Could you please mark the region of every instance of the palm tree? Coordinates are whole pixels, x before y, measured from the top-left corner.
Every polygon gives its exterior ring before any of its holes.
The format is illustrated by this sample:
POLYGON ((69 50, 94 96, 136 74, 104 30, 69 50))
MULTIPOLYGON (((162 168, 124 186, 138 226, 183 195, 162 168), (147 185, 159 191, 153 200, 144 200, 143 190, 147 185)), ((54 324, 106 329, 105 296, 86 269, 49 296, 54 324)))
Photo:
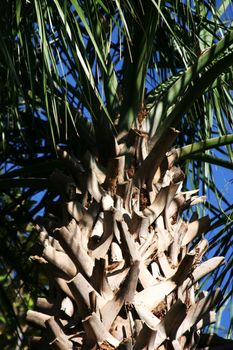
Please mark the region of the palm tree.
POLYGON ((52 174, 51 181, 62 189, 62 200, 57 203, 52 203, 45 216, 37 219, 40 245, 36 254, 31 258, 41 265, 48 277, 49 296, 37 299, 37 311, 28 310, 27 321, 43 329, 41 336, 32 337, 31 346, 39 349, 44 348, 65 349, 201 349, 205 348, 216 349, 219 345, 231 349, 233 342, 216 338, 200 333, 200 329, 215 321, 215 314, 212 309, 216 302, 222 298, 219 288, 209 294, 204 292, 195 297, 195 293, 198 289, 198 281, 223 263, 225 257, 215 257, 203 263, 202 258, 208 246, 208 240, 202 239, 197 243, 189 244, 208 228, 209 222, 208 216, 200 218, 194 214, 190 221, 185 221, 180 217, 181 213, 191 205, 203 202, 203 197, 196 196, 196 191, 180 192, 184 175, 180 168, 174 165, 176 154, 167 152, 178 132, 171 128, 148 154, 147 149, 146 134, 136 129, 132 129, 127 135, 131 157, 127 166, 126 157, 127 141, 122 143, 115 141, 116 156, 109 159, 106 172, 102 171, 91 155, 87 164, 89 169, 85 171, 67 152, 57 150, 70 164, 72 179, 81 178, 82 190, 68 177, 57 171, 52 174))
MULTIPOLYGON (((25 223, 46 204, 46 216, 37 218, 37 230, 40 244, 31 250, 31 240, 27 237, 17 243, 22 249, 29 248, 32 259, 41 264, 48 279, 39 279, 50 289, 41 290, 47 297, 37 301, 40 311, 28 312, 28 320, 42 327, 42 335, 33 338, 34 346, 47 346, 50 342, 54 348, 67 349, 80 346, 109 348, 113 347, 158 348, 172 347, 176 349, 204 347, 209 343, 218 345, 221 340, 200 335, 199 328, 214 321, 213 306, 222 301, 218 291, 211 291, 208 296, 197 292, 197 281, 207 273, 222 264, 224 258, 213 258, 205 262, 200 261, 209 244, 200 235, 209 228, 209 220, 190 213, 190 205, 203 202, 206 188, 219 194, 214 182, 211 163, 232 169, 232 136, 231 132, 232 106, 231 90, 233 33, 230 29, 232 23, 227 18, 230 9, 229 2, 225 1, 218 7, 214 3, 161 1, 125 1, 122 5, 117 1, 80 1, 36 0, 32 2, 7 1, 4 10, 6 14, 1 25, 1 74, 4 78, 1 86, 3 163, 8 169, 1 177, 0 187, 10 199, 5 215, 18 219, 25 212, 25 223), (194 192, 181 190, 185 172, 189 183, 202 188, 200 199, 194 192), (37 206, 28 211, 28 201, 32 195, 42 189, 47 189, 37 206), (23 188, 14 201, 12 187, 23 188), (186 219, 181 215, 186 210, 186 219)), ((228 230, 232 228, 230 203, 222 196, 226 208, 224 217, 217 205, 209 204, 209 211, 215 215, 214 225, 221 228, 227 223, 228 230)), ((227 248, 230 231, 222 230, 219 235, 219 250, 227 248)), ((22 280, 30 284, 25 272, 13 259, 13 267, 22 280)), ((223 282, 223 290, 227 285, 222 275, 216 274, 215 283, 223 282)))

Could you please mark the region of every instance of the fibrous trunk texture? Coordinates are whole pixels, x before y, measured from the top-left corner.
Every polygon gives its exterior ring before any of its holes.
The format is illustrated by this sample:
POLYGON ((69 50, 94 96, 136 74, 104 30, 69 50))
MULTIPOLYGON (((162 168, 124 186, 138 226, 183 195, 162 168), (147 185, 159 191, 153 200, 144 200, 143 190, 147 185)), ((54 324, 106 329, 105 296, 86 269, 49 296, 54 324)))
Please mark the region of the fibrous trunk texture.
MULTIPOLYGON (((169 150, 177 134, 177 130, 171 129, 165 139, 161 140, 148 152, 147 135, 137 130, 131 130, 124 144, 116 141, 114 157, 109 160, 106 173, 98 166, 98 161, 88 154, 84 157, 83 166, 64 151, 57 150, 67 166, 67 175, 56 170, 51 176, 51 181, 61 194, 60 201, 49 204, 44 217, 39 217, 37 227, 39 242, 36 255, 32 257, 42 268, 48 278, 47 296, 38 298, 36 311, 28 311, 27 318, 30 323, 41 328, 41 335, 31 338, 31 348, 40 349, 112 349, 159 350, 172 349, 178 350, 189 349, 218 349, 222 340, 217 337, 210 337, 202 333, 203 327, 215 321, 214 306, 222 296, 219 290, 209 294, 205 292, 198 293, 198 280, 225 262, 223 257, 215 257, 209 260, 203 261, 203 256, 208 247, 208 241, 202 235, 209 227, 210 222, 208 217, 199 218, 195 212, 189 220, 184 220, 182 213, 192 206, 203 202, 206 198, 197 196, 197 190, 182 192, 183 173, 179 167, 175 166, 176 152, 169 150)), ((225 342, 224 349, 232 348, 232 343, 225 342)))

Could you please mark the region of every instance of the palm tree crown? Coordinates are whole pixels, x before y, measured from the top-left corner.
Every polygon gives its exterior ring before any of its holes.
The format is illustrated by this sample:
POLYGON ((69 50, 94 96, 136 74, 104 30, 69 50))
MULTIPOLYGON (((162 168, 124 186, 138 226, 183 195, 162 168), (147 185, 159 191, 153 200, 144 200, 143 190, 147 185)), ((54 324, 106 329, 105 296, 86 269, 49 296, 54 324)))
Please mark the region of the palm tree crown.
MULTIPOLYGON (((214 235, 209 237, 210 251, 217 255, 229 255, 229 239, 232 229, 232 205, 216 185, 213 164, 232 170, 232 54, 233 34, 231 28, 232 6, 230 1, 223 1, 219 5, 214 2, 166 1, 147 0, 143 1, 59 0, 8 1, 1 8, 4 15, 0 25, 1 56, 0 69, 2 80, 0 87, 1 109, 1 133, 2 171, 0 177, 0 186, 4 194, 1 205, 4 222, 1 232, 3 239, 1 274, 6 277, 6 271, 13 271, 13 276, 5 278, 1 298, 11 303, 6 293, 15 279, 25 284, 25 295, 34 281, 35 293, 45 281, 38 273, 32 274, 30 256, 39 256, 53 266, 51 281, 57 278, 77 278, 72 273, 58 269, 61 276, 54 276, 54 265, 41 247, 65 254, 77 270, 94 288, 93 296, 108 300, 93 276, 93 271, 97 271, 105 281, 110 265, 105 256, 93 253, 102 246, 94 240, 97 222, 104 226, 114 221, 122 238, 120 245, 115 233, 106 251, 114 262, 114 249, 123 251, 122 259, 127 274, 121 280, 124 291, 124 303, 133 305, 133 310, 147 326, 125 285, 131 286, 131 273, 135 278, 131 289, 140 294, 140 288, 148 288, 141 282, 138 263, 142 259, 153 278, 152 263, 165 268, 159 259, 167 259, 167 271, 162 271, 162 277, 183 288, 183 283, 195 285, 186 281, 206 249, 205 241, 194 242, 192 249, 179 242, 176 256, 172 248, 177 242, 173 235, 172 244, 153 260, 140 236, 137 223, 133 229, 125 217, 118 217, 119 210, 136 222, 146 217, 154 202, 164 188, 177 189, 162 210, 165 222, 163 229, 176 232, 183 221, 196 223, 197 219, 188 204, 198 201, 194 193, 185 192, 189 187, 200 188, 201 202, 208 193, 218 199, 205 203, 213 219, 210 226, 216 230, 214 235), (79 216, 91 211, 90 218, 94 232, 80 248, 94 270, 87 272, 76 256, 74 265, 72 247, 67 248, 61 227, 69 228, 74 223, 83 230, 83 217, 75 217, 69 206, 72 200, 79 216), (39 219, 40 248, 31 248, 38 234, 33 230, 26 234, 26 226, 44 206, 52 224, 45 230, 49 218, 39 219), (187 278, 181 281, 177 276, 187 253, 189 269, 183 273, 187 278), (184 202, 178 205, 172 216, 167 213, 179 192, 184 202), (44 190, 39 201, 34 205, 31 200, 35 194, 44 190), (126 231, 134 234, 135 242, 127 241, 126 231), (144 251, 138 258, 132 256, 132 249, 144 251), (201 252, 197 259, 191 254, 200 246, 201 252), (112 204, 104 210, 106 195, 112 204), (51 243, 52 232, 56 232, 56 243, 51 243), (187 208, 186 221, 179 215, 187 208), (62 205, 56 202, 56 194, 60 195, 62 205), (184 182, 185 190, 178 189, 180 182, 184 182), (184 172, 176 170, 178 162, 184 172), (94 209, 97 202, 100 208, 94 209)), ((210 301, 218 298, 212 289, 215 284, 221 285, 226 299, 219 300, 219 307, 231 296, 229 271, 233 260, 231 256, 223 275, 219 269, 213 276, 210 301)), ((190 308, 188 301, 174 298, 167 306, 168 316, 173 312, 172 304, 176 308, 190 308)), ((82 303, 81 320, 87 320, 87 309, 98 313, 101 308, 82 303)), ((16 311, 9 306, 1 312, 11 315, 8 324, 12 325, 16 311)), ((147 227, 146 234, 152 238, 156 224, 153 220, 147 227)), ((22 339, 23 330, 20 324, 14 328, 22 339)), ((204 229, 195 233, 202 234, 209 226, 204 218, 204 229)), ((64 288, 56 281, 60 293, 65 293, 64 288)), ((109 294, 116 293, 110 281, 109 294)), ((78 298, 68 295, 72 304, 78 298)), ((118 304, 115 310, 122 311, 122 305, 118 304)), ((192 327, 191 340, 197 330, 192 327)), ((47 327, 53 331, 54 321, 47 327)), ((80 308, 80 299, 74 307, 80 308)), ((114 301, 119 294, 113 294, 114 301)))

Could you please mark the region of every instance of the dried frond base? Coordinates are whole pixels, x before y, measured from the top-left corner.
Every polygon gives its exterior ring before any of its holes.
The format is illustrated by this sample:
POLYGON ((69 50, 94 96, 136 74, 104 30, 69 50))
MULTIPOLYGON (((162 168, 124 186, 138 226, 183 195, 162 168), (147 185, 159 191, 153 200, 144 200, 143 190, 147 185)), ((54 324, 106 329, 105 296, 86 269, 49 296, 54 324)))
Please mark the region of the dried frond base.
MULTIPOLYGON (((181 192, 184 175, 178 167, 174 166, 167 153, 172 141, 163 141, 147 155, 144 150, 134 149, 139 158, 140 168, 129 178, 124 156, 118 156, 113 172, 111 165, 105 179, 99 177, 97 161, 89 157, 89 169, 85 173, 86 193, 81 194, 78 190, 67 192, 67 200, 61 202, 63 217, 57 217, 56 211, 39 220, 40 224, 37 228, 41 249, 40 254, 33 259, 44 269, 49 281, 49 298, 38 298, 37 311, 28 311, 28 321, 41 329, 41 338, 32 338, 32 348, 38 347, 57 349, 108 349, 163 350, 214 349, 219 347, 219 342, 205 338, 201 331, 203 327, 215 321, 215 314, 212 310, 221 297, 219 289, 209 294, 205 292, 197 294, 199 280, 225 262, 223 257, 218 257, 202 262, 202 258, 208 247, 208 243, 201 235, 209 228, 209 217, 198 218, 196 214, 188 221, 182 220, 182 212, 191 206, 203 201, 203 197, 197 197, 197 191, 181 192)), ((145 136, 139 133, 134 138, 134 144, 129 147, 145 147, 144 143, 136 140, 145 136)), ((56 187, 59 181, 64 182, 64 177, 56 172, 56 187)), ((168 136, 173 140, 177 132, 171 129, 168 136)), ((227 342, 223 349, 232 348, 232 343, 227 342)), ((70 188, 66 177, 66 188, 70 188)), ((70 185, 74 185, 73 178, 70 185)))

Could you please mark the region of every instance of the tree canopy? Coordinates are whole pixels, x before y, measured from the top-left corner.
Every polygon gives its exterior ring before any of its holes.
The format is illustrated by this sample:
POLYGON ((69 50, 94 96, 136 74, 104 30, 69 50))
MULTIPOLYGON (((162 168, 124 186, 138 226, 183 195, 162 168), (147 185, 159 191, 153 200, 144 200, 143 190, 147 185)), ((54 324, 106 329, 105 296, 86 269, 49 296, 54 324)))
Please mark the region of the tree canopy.
POLYGON ((25 306, 30 307, 37 292, 39 275, 30 261, 35 234, 31 224, 49 200, 57 198, 58 190, 52 186, 49 176, 55 168, 67 170, 67 161, 61 157, 61 149, 66 151, 83 162, 89 153, 98 158, 101 167, 105 167, 115 150, 114 139, 121 140, 133 124, 139 130, 142 123, 151 139, 151 149, 164 137, 171 126, 181 131, 175 143, 179 157, 178 161, 186 174, 186 188, 200 188, 200 194, 208 197, 206 204, 200 210, 207 211, 212 218, 210 241, 211 254, 226 255, 227 265, 211 277, 209 288, 217 284, 221 285, 225 296, 219 307, 232 300, 232 292, 229 287, 232 283, 232 204, 216 176, 216 169, 232 170, 232 130, 233 104, 232 89, 233 35, 232 26, 233 10, 231 1, 188 1, 128 0, 124 1, 80 0, 6 0, 0 4, 2 16, 0 23, 0 97, 1 101, 0 118, 1 135, 0 144, 1 160, 0 187, 2 192, 1 201, 1 219, 0 276, 2 283, 0 288, 1 310, 0 328, 5 332, 0 341, 15 344, 9 334, 18 334, 20 339, 25 331, 22 321, 25 306))

